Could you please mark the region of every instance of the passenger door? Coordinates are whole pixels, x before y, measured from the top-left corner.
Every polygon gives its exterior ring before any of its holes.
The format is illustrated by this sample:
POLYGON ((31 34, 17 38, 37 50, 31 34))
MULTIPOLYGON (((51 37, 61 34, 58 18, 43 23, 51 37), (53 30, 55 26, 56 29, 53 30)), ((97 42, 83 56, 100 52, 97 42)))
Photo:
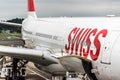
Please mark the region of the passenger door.
POLYGON ((109 34, 111 35, 108 35, 108 37, 106 41, 105 40, 105 44, 102 51, 102 56, 101 63, 104 64, 110 65, 111 63, 111 55, 112 49, 114 45, 116 40, 120 33, 119 31, 113 31, 109 34))

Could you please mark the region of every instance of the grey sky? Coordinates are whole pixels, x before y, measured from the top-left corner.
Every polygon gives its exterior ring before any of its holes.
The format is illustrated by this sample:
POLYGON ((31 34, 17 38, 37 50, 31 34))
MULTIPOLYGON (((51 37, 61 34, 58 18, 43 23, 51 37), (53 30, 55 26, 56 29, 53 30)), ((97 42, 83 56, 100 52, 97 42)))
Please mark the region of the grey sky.
MULTIPOLYGON (((66 16, 70 17, 68 16, 78 17, 78 16, 80 17, 91 16, 89 17, 94 16, 105 16, 109 14, 115 14, 116 16, 120 16, 120 0, 35 0, 36 8, 37 15, 40 17, 57 17, 66 16)), ((22 18, 23 17, 25 18, 27 15, 27 0, 0 0, 0 19, 9 19, 18 17, 22 18)))

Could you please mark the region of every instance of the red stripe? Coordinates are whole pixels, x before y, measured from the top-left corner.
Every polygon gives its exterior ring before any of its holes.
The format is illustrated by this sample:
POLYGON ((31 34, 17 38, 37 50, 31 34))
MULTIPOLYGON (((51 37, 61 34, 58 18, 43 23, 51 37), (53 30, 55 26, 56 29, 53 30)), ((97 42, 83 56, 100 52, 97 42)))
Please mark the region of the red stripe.
POLYGON ((34 1, 32 0, 28 0, 28 11, 35 11, 34 5, 34 1))

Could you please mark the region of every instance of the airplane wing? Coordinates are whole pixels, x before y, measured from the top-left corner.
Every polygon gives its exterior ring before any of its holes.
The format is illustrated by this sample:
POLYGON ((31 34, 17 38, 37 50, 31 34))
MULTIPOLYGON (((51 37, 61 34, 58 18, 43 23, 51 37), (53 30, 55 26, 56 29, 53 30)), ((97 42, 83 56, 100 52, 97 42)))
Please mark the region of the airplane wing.
MULTIPOLYGON (((0 55, 5 56, 9 56, 14 57, 20 59, 22 59, 34 62, 35 63, 37 63, 45 66, 50 64, 54 64, 58 63, 58 61, 55 57, 51 56, 49 52, 47 51, 43 51, 31 49, 24 48, 10 47, 4 46, 0 46, 0 55)), ((0 24, 1 24, 14 27, 22 27, 22 24, 7 22, 2 22, 1 20, 0 24)))
POLYGON ((0 24, 6 25, 9 26, 18 27, 22 27, 22 24, 15 23, 9 22, 5 22, 1 21, 0 24))
POLYGON ((35 63, 36 63, 46 66, 50 64, 57 64, 58 62, 58 60, 54 57, 51 55, 50 54, 48 51, 44 51, 32 49, 21 48, 13 47, 4 46, 0 46, 0 55, 5 56, 10 56, 15 58, 22 59, 34 62, 35 63))

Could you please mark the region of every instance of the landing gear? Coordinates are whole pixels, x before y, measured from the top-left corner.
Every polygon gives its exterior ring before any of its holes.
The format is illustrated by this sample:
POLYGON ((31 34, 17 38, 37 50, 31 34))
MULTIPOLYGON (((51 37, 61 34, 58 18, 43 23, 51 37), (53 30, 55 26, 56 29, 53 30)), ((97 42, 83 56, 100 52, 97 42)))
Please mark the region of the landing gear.
POLYGON ((16 59, 18 58, 13 58, 13 63, 10 65, 6 66, 6 80, 25 80, 25 76, 26 66, 25 66, 28 62, 29 61, 22 60, 16 59))

